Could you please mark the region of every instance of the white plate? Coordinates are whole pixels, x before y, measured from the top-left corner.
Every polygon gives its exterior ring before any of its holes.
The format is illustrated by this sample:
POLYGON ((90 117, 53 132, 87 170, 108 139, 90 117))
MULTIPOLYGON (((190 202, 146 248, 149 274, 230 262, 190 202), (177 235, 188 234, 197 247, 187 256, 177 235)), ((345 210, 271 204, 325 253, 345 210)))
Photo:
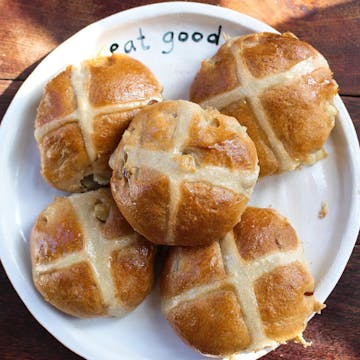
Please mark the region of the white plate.
MULTIPOLYGON (((134 312, 122 319, 103 319, 81 320, 65 316, 44 302, 32 285, 29 252, 29 235, 34 220, 40 211, 59 193, 44 182, 39 173, 39 157, 33 134, 34 119, 43 87, 48 80, 67 65, 102 53, 110 54, 110 45, 118 44, 117 53, 135 47, 129 54, 142 61, 153 71, 164 86, 164 97, 174 99, 187 98, 189 86, 203 58, 213 56, 218 46, 207 39, 215 41, 221 25, 219 43, 223 42, 223 33, 233 36, 253 32, 276 30, 252 18, 223 8, 193 3, 163 3, 132 9, 109 17, 87 27, 65 42, 50 54, 34 71, 24 83, 13 100, 2 122, 0 138, 1 197, 0 201, 1 227, 0 253, 5 270, 22 300, 38 321, 61 342, 75 352, 89 359, 182 359, 193 360, 204 358, 190 349, 176 336, 161 315, 157 287, 152 293, 134 312), (189 35, 186 41, 178 41, 180 32, 183 40, 189 35)), ((338 96, 335 101, 339 111, 336 126, 327 143, 328 158, 311 167, 279 176, 268 177, 257 184, 251 203, 260 206, 272 206, 290 219, 304 243, 306 255, 316 282, 316 296, 321 301, 325 301, 341 275, 353 248, 359 227, 359 178, 359 153, 357 139, 351 120, 341 100, 338 96), (323 200, 328 205, 328 214, 325 219, 319 220, 318 213, 323 200)), ((246 355, 240 358, 253 359, 264 353, 246 355)))

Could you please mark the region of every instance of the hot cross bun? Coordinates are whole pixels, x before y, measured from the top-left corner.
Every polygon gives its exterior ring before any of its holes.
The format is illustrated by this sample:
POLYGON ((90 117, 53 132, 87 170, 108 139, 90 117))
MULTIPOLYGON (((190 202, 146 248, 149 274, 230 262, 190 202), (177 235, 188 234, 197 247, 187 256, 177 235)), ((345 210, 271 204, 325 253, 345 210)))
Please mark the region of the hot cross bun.
POLYGON ((119 146, 110 159, 110 164, 114 171, 111 182, 113 196, 121 212, 134 229, 151 241, 158 244, 192 246, 208 243, 224 235, 238 222, 256 182, 258 175, 257 155, 255 147, 245 130, 235 119, 221 114, 216 110, 203 110, 199 105, 186 101, 178 100, 159 103, 147 106, 136 116, 123 136, 119 146))
POLYGON ((304 258, 302 246, 294 230, 286 219, 273 210, 248 207, 244 212, 240 223, 221 240, 202 247, 170 247, 161 276, 161 297, 163 314, 181 338, 192 347, 204 354, 222 357, 241 352, 256 351, 266 347, 270 348, 293 339, 307 345, 301 336, 309 317, 314 311, 319 312, 323 306, 314 299, 314 280, 310 274, 304 258))
POLYGON ((215 107, 223 113, 236 117, 241 124, 247 127, 249 135, 256 144, 260 167, 260 176, 292 170, 303 164, 310 165, 326 156, 323 146, 333 127, 337 111, 333 104, 334 97, 337 92, 337 85, 333 78, 326 59, 310 45, 296 38, 293 34, 257 33, 229 39, 218 51, 212 59, 203 61, 191 87, 190 99, 204 107, 209 106, 215 107))
POLYGON ((147 67, 138 61, 125 55, 114 55, 107 57, 99 57, 82 62, 79 66, 69 66, 49 82, 46 86, 39 106, 35 123, 35 136, 40 150, 41 172, 46 181, 53 186, 61 190, 71 192, 80 192, 92 189, 98 184, 108 184, 111 174, 111 170, 108 165, 109 157, 119 143, 122 134, 136 113, 145 105, 161 100, 161 86, 147 67))
POLYGON ((45 299, 61 311, 77 317, 120 316, 124 315, 136 307, 146 296, 150 292, 153 281, 154 246, 133 230, 122 216, 112 198, 110 190, 105 188, 82 194, 75 194, 69 197, 59 197, 40 214, 34 225, 30 239, 31 251, 33 280, 36 287, 45 299))

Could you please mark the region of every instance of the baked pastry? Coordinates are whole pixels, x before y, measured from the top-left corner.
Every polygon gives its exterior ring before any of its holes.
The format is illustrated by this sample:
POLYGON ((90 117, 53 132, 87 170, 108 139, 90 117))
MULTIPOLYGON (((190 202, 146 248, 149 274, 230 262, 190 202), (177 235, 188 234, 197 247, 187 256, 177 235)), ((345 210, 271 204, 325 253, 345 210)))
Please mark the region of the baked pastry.
POLYGON ((138 61, 128 56, 114 54, 108 57, 99 57, 82 62, 79 67, 69 66, 49 82, 46 86, 39 106, 35 123, 35 136, 39 147, 41 162, 41 172, 45 180, 51 185, 61 190, 71 192, 81 192, 89 189, 93 189, 99 184, 108 184, 111 174, 111 170, 108 165, 109 157, 119 143, 122 134, 136 113, 145 105, 161 100, 161 86, 147 67, 138 61))
POLYGON ((163 314, 181 338, 192 347, 204 354, 219 357, 247 351, 256 351, 266 347, 270 348, 293 339, 307 345, 302 337, 308 318, 314 311, 319 312, 323 306, 314 299, 314 282, 304 259, 302 246, 294 230, 286 219, 273 210, 248 207, 243 214, 240 223, 221 240, 202 247, 185 248, 185 247, 170 248, 161 276, 161 298, 163 314))
POLYGON ((190 99, 204 107, 209 106, 215 107, 225 114, 236 117, 241 124, 246 127, 249 135, 255 143, 259 159, 261 176, 292 170, 303 164, 310 165, 327 156, 323 146, 333 127, 337 111, 333 104, 334 97, 337 92, 337 85, 333 78, 326 59, 310 45, 298 39, 291 33, 278 34, 270 33, 258 33, 233 38, 227 41, 210 60, 204 60, 192 84, 190 92, 190 99))
POLYGON ((119 146, 111 157, 110 164, 114 171, 111 180, 112 194, 121 212, 133 228, 151 241, 158 244, 192 246, 208 243, 226 234, 238 221, 245 208, 258 176, 256 148, 242 126, 233 118, 222 115, 216 110, 202 110, 200 106, 186 101, 179 100, 160 102, 146 107, 136 116, 123 136, 119 146))
POLYGON ((119 212, 113 200, 109 189, 102 188, 98 190, 81 194, 75 194, 69 197, 59 197, 40 214, 33 227, 30 240, 32 265, 33 281, 38 290, 46 300, 60 310, 76 317, 123 316, 134 308, 144 299, 151 289, 153 281, 153 270, 155 250, 154 246, 133 230, 119 212))

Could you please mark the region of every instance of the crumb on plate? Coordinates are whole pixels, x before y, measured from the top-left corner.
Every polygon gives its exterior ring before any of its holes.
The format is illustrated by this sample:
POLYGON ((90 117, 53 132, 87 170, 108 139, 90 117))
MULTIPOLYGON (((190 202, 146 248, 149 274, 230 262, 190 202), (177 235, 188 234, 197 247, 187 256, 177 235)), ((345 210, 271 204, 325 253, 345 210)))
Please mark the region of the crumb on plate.
POLYGON ((325 218, 327 214, 328 211, 326 202, 323 201, 321 204, 321 207, 318 213, 318 218, 321 219, 325 218))

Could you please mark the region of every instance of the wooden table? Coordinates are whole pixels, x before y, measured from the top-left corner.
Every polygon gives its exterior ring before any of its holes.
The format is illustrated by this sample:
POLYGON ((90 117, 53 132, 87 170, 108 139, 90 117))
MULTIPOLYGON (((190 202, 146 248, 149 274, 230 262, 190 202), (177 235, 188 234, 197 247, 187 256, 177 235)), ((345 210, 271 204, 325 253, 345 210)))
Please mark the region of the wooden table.
MULTIPOLYGON (((144 0, 111 1, 97 0, 74 0, 70 2, 51 0, 0 0, 0 120, 19 87, 43 57, 67 38, 85 26, 108 15, 133 7, 150 3, 144 0)), ((340 87, 340 94, 352 118, 358 135, 360 131, 360 2, 345 0, 301 0, 224 0, 206 2, 213 4, 228 7, 258 18, 269 23, 280 31, 291 31, 304 40, 309 42, 322 52, 328 60, 340 87)), ((327 300, 327 307, 321 316, 316 316, 310 323, 305 333, 306 338, 312 339, 314 345, 310 348, 304 349, 299 345, 293 344, 282 346, 263 359, 322 359, 337 359, 341 360, 360 359, 360 249, 359 238, 345 271, 335 289, 327 300)), ((0 359, 6 360, 21 359, 60 359, 81 359, 62 345, 37 323, 16 294, 2 267, 0 267, 0 359)))

